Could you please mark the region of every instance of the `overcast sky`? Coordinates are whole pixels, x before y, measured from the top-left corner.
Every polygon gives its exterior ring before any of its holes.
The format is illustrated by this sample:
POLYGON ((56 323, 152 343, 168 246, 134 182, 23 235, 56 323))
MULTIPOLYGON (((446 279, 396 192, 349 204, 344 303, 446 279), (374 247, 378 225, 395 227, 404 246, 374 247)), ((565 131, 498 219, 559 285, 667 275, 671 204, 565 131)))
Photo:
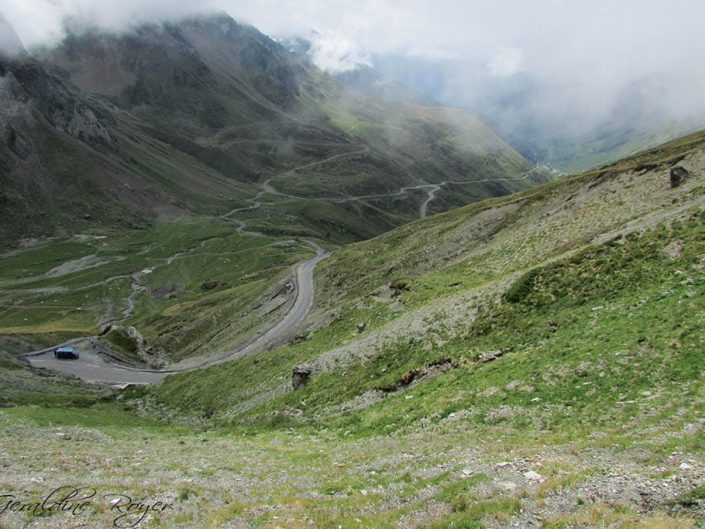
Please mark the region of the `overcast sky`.
POLYGON ((498 75, 507 75, 523 68, 535 70, 544 75, 564 75, 567 69, 590 68, 594 76, 665 68, 673 63, 695 65, 702 62, 705 43, 703 27, 705 3, 701 0, 494 0, 20 0, 0 0, 0 10, 13 25, 27 46, 61 36, 62 19, 68 15, 84 18, 101 27, 123 29, 139 21, 181 17, 199 11, 224 9, 236 18, 251 23, 269 35, 294 35, 316 30, 328 41, 331 48, 363 57, 369 53, 401 52, 436 58, 472 56, 484 58, 488 69, 498 75))
POLYGON ((0 10, 15 28, 27 46, 49 42, 61 37, 63 19, 75 16, 101 28, 125 30, 139 22, 178 18, 194 13, 221 9, 273 36, 309 36, 315 30, 314 58, 318 65, 331 72, 370 62, 370 57, 381 54, 412 56, 434 61, 456 62, 461 70, 452 85, 479 74, 500 79, 510 77, 523 72, 545 83, 569 84, 582 101, 609 101, 624 84, 651 74, 666 75, 672 83, 687 91, 689 100, 699 99, 705 108, 705 0, 250 0, 0 0, 0 10))

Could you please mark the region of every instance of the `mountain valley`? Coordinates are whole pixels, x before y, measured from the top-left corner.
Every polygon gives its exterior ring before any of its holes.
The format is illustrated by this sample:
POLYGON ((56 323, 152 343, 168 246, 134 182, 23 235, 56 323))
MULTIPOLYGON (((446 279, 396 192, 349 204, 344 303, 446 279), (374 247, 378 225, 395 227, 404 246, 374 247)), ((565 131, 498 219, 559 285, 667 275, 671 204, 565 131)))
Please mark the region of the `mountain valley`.
POLYGON ((0 528, 119 527, 186 528, 454 529, 543 528, 705 528, 705 304, 705 131, 696 132, 602 165, 600 156, 579 155, 584 171, 567 176, 528 160, 467 111, 444 107, 404 86, 382 83, 374 70, 334 76, 256 30, 222 13, 110 32, 96 29, 68 32, 57 45, 26 49, 3 18, 0 60, 0 354, 0 528), (48 508, 53 491, 86 503, 82 509, 48 508), (68 361, 54 353, 59 346, 72 347, 79 357, 68 361))

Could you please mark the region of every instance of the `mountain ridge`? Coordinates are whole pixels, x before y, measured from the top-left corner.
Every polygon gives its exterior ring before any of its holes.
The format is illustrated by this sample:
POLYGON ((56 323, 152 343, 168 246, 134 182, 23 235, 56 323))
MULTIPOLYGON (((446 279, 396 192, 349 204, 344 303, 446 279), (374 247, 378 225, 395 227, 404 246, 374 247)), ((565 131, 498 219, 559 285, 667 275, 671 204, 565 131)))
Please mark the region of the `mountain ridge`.
MULTIPOLYGON (((162 215, 222 214, 232 208, 233 202, 254 196, 258 187, 268 180, 282 193, 314 198, 394 193, 405 187, 445 180, 474 180, 498 178, 494 185, 479 183, 436 197, 433 207, 445 209, 490 195, 507 193, 530 184, 518 178, 532 166, 473 117, 443 116, 443 111, 396 102, 385 102, 352 92, 251 27, 241 25, 224 15, 186 19, 179 23, 145 26, 124 34, 71 33, 55 48, 37 50, 35 57, 2 63, 18 73, 34 70, 34 77, 23 79, 28 105, 46 118, 57 133, 49 131, 52 142, 62 144, 66 156, 72 148, 91 151, 82 170, 100 180, 107 160, 115 177, 133 190, 130 197, 106 182, 103 212, 97 216, 98 200, 75 190, 76 197, 93 206, 77 216, 90 215, 95 222, 119 225, 129 216, 135 226, 151 224, 162 215), (67 108, 59 125, 44 101, 48 93, 63 93, 67 108), (80 145, 66 144, 62 135, 73 127, 80 145), (103 145, 82 141, 81 134, 105 140, 103 145), (335 157, 361 150, 364 145, 365 156, 335 157), (179 159, 181 167, 174 171, 171 159, 179 159), (42 80, 44 87, 30 86, 42 80)), ((331 203, 325 210, 325 225, 338 225, 345 240, 364 238, 414 218, 411 208, 396 201, 382 201, 350 209, 331 203)), ((23 236, 50 234, 57 228, 72 231, 71 225, 87 225, 65 213, 68 206, 59 207, 48 196, 40 196, 46 216, 43 220, 24 203, 23 194, 7 197, 6 222, 16 210, 29 219, 23 236)), ((7 147, 2 161, 11 173, 41 174, 44 180, 53 178, 46 161, 41 169, 30 168, 7 147)), ((33 138, 33 122, 14 127, 15 136, 33 138)), ((301 206, 282 205, 292 217, 301 216, 301 206)), ((331 230, 314 227, 311 235, 320 237, 331 230)), ((51 150, 36 145, 34 152, 51 150)))

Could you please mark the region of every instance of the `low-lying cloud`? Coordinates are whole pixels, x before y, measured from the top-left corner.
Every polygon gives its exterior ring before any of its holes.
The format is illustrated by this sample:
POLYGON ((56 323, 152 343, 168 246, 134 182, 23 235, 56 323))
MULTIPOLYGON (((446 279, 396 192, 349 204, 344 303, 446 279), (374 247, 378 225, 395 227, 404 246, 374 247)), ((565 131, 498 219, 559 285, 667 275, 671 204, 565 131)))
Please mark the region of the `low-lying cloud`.
POLYGON ((407 79, 411 84, 439 86, 442 99, 464 105, 483 100, 486 91, 497 89, 491 80, 531 79, 534 86, 555 98, 555 112, 562 112, 563 107, 587 116, 608 112, 625 92, 625 88, 657 76, 667 88, 660 96, 681 115, 705 110, 705 38, 701 27, 705 16, 705 2, 699 0, 555 0, 375 0, 0 0, 0 11, 11 22, 27 47, 60 39, 66 18, 103 29, 121 31, 147 21, 170 20, 221 9, 273 36, 289 37, 302 36, 312 40, 312 58, 321 68, 336 72, 372 62, 374 57, 404 57, 444 66, 426 69, 418 75, 443 75, 443 79, 407 79))

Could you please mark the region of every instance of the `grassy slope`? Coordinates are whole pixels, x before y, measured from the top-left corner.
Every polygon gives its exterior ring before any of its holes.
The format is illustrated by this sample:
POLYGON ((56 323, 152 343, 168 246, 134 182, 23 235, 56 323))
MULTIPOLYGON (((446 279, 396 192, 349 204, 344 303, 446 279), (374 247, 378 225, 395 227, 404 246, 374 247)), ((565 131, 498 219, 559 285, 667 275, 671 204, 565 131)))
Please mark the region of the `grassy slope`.
MULTIPOLYGON (((239 28, 246 42, 232 41, 219 32, 207 33, 196 23, 179 29, 194 43, 188 58, 182 54, 182 41, 159 31, 146 30, 138 40, 89 36, 69 40, 44 63, 49 70, 53 60, 62 67, 63 81, 45 74, 48 88, 59 86, 66 94, 80 88, 80 99, 88 102, 111 132, 111 146, 87 144, 56 131, 30 103, 35 120, 17 125, 29 139, 35 133, 38 164, 10 157, 12 170, 5 173, 13 201, 3 211, 0 246, 19 237, 55 233, 59 238, 4 260, 0 280, 0 331, 46 344, 50 337, 93 334, 114 318, 137 327, 157 352, 175 358, 227 345, 250 333, 261 320, 247 316, 267 285, 282 279, 295 259, 308 255, 304 250, 268 246, 290 238, 311 237, 337 244, 371 237, 417 218, 425 191, 410 192, 407 197, 385 197, 339 204, 308 195, 397 191, 404 185, 440 180, 514 177, 529 169, 527 162, 473 118, 452 110, 375 102, 348 92, 320 72, 312 71, 300 93, 288 93, 292 101, 275 103, 265 97, 277 84, 258 85, 252 71, 238 62, 238 53, 261 53, 262 45, 249 40, 268 40, 252 29, 239 28), (298 192, 303 196, 262 195, 261 207, 235 215, 269 237, 250 247, 231 232, 233 226, 213 218, 237 207, 249 207, 261 188, 254 181, 272 177, 281 190, 298 192), (156 264, 158 268, 138 281, 147 291, 132 296, 138 308, 127 320, 120 316, 136 283, 130 275, 156 264), (94 259, 96 266, 63 275, 43 276, 52 268, 80 258, 94 259), (155 300, 148 291, 172 286, 187 290, 168 300, 155 300), (199 290, 205 280, 220 281, 217 293, 199 290), (37 194, 21 187, 34 179, 45 182, 37 194), (234 254, 237 266, 229 267, 226 258, 211 258, 216 254, 234 254), (228 323, 235 317, 247 319, 234 331, 228 323), (168 264, 164 260, 181 251, 192 252, 168 264), (196 248, 208 238, 222 238, 223 242, 196 248), (208 69, 199 62, 199 53, 208 59, 208 69), (180 83, 164 83, 176 74, 180 83), (348 157, 357 150, 367 154, 348 157), (21 209, 22 223, 14 216, 21 209), (342 153, 343 158, 324 161, 342 153)), ((442 209, 532 185, 528 181, 474 184, 440 191, 430 208, 442 209)), ((269 42, 285 73, 295 71, 284 51, 269 42)))
POLYGON ((521 433, 547 429, 567 438, 583 438, 596 428, 609 427, 639 419, 645 403, 663 419, 685 404, 693 417, 702 412, 702 338, 698 313, 705 287, 702 266, 705 212, 683 223, 605 246, 586 249, 575 256, 531 271, 517 280, 504 301, 484 307, 473 322, 459 335, 438 325, 432 341, 404 341, 387 347, 370 362, 345 368, 346 376, 335 370, 320 377, 302 393, 287 395, 269 405, 278 408, 300 406, 304 402, 304 416, 315 422, 320 415, 327 427, 353 429, 357 434, 390 433, 403 428, 412 430, 425 417, 439 422, 455 412, 472 408, 474 421, 484 423, 492 410, 505 405, 515 409, 509 422, 521 433), (415 399, 393 398, 362 412, 330 417, 330 408, 376 388, 392 387, 408 373, 450 356, 460 367, 409 392, 415 399), (674 239, 680 242, 683 254, 675 260, 660 252, 674 239), (506 351, 505 357, 488 364, 475 364, 480 356, 489 351, 506 351))
POLYGON ((650 131, 642 132, 632 129, 625 130, 618 127, 614 130, 604 130, 593 137, 572 142, 566 139, 565 142, 556 141, 550 163, 556 169, 568 173, 588 170, 635 154, 641 151, 680 137, 697 128, 676 123, 663 123, 650 131))
MULTIPOLYGON (((97 334, 108 321, 137 326, 156 355, 178 358, 192 354, 207 342, 209 347, 224 346, 246 334, 261 320, 251 313, 261 295, 290 273, 291 266, 311 254, 311 250, 296 244, 282 244, 282 238, 254 237, 237 234, 231 222, 204 218, 198 218, 158 225, 153 228, 125 233, 111 231, 50 241, 3 259, 6 264, 0 277, 0 299, 4 307, 0 310, 0 333, 7 335, 19 335, 38 343, 48 334, 65 336, 97 334), (132 274, 145 269, 153 270, 136 281, 144 290, 132 296, 137 309, 126 319, 123 313, 135 282, 132 274), (237 328, 223 332, 236 315, 242 322, 237 328), (157 294, 158 289, 174 290, 174 295, 166 298, 157 294), (208 280, 216 285, 209 289, 201 288, 208 280), (214 342, 209 341, 217 332, 220 338, 214 342), (65 263, 75 263, 71 269, 65 263)), ((5 347, 11 353, 12 344, 5 347)))
MULTIPOLYGON (((321 267, 319 326, 306 341, 196 373, 170 378, 145 400, 141 392, 126 392, 118 402, 100 402, 86 413, 74 409, 22 406, 0 413, 8 448, 3 487, 37 495, 44 489, 27 479, 62 454, 57 479, 175 500, 174 512, 151 519, 154 527, 220 527, 226 525, 365 528, 430 527, 437 529, 530 526, 554 529, 571 527, 694 528, 701 524, 703 452, 702 315, 705 215, 702 210, 703 138, 701 134, 591 174, 559 182, 524 195, 482 203, 407 226, 376 239, 344 248, 321 267), (390 340, 368 348, 378 351, 363 362, 349 358, 320 372, 306 389, 294 393, 287 389, 292 366, 334 347, 348 347, 396 324, 390 340), (202 415, 214 415, 222 429, 208 431, 160 426, 117 411, 145 409, 160 415, 199 422, 209 429, 214 425, 202 415), (683 155, 692 179, 674 191, 668 187, 667 168, 683 155), (404 278, 406 289, 390 303, 382 293, 389 283, 404 278), (446 371, 422 373, 436 360, 449 358, 446 371), (505 353, 487 364, 477 361, 491 350, 505 353), (539 471, 544 481, 532 482, 523 476, 527 470, 539 471), (26 451, 36 455, 30 463, 13 463, 26 451), (426 330, 410 324, 416 315, 429 324, 426 330), (369 325, 361 336, 354 328, 359 320, 369 325), (417 379, 407 386, 398 383, 414 372, 417 379), (66 434, 74 438, 71 452, 63 445, 66 434), (20 448, 15 440, 31 431, 20 448), (88 476, 84 467, 104 469, 88 476), (694 470, 679 469, 686 461, 694 470)), ((88 521, 110 517, 99 510, 88 521)))
POLYGON ((52 128, 39 113, 35 112, 32 129, 21 129, 33 142, 37 154, 25 160, 9 157, 7 169, 0 172, 0 176, 5 184, 6 201, 1 214, 0 247, 11 249, 20 238, 83 232, 110 227, 128 229, 149 227, 157 218, 183 217, 190 211, 206 214, 221 214, 231 209, 233 201, 251 196, 256 192, 254 186, 225 178, 207 165, 139 131, 129 120, 115 122, 112 134, 114 143, 111 148, 94 148, 52 128))
MULTIPOLYGON (((319 266, 319 308, 315 319, 326 324, 308 336, 310 340, 223 367, 168 379, 157 393, 164 401, 187 410, 218 409, 227 414, 260 406, 258 418, 271 412, 273 395, 286 394, 291 369, 297 362, 312 361, 326 351, 339 351, 344 365, 351 363, 345 356, 355 359, 388 344, 391 355, 402 345, 393 342, 394 335, 401 335, 400 341, 422 339, 421 349, 432 347, 433 342, 445 343, 446 339, 436 333, 465 334, 464 318, 471 322, 479 303, 475 298, 490 300, 518 274, 556 259, 566 258, 590 243, 599 244, 604 234, 633 229, 629 223, 659 224, 659 219, 646 221, 664 208, 674 210, 700 197, 701 185, 694 177, 685 188, 669 191, 667 169, 675 158, 699 153, 703 139, 699 134, 611 167, 508 198, 484 202, 408 225, 372 240, 345 247, 319 266), (403 280, 409 289, 398 298, 402 308, 379 298, 392 282, 403 280), (364 336, 357 338, 355 329, 358 321, 368 324, 364 336), (207 392, 212 377, 217 380, 218 394, 207 392)), ((409 370, 433 359, 420 358, 397 354, 409 370)), ((358 395, 378 383, 379 373, 364 371, 369 384, 354 390, 358 395)), ((281 397, 273 407, 284 409, 299 401, 299 394, 281 397)), ((330 384, 317 393, 314 385, 310 391, 319 401, 333 398, 330 384)), ((701 172, 699 159, 693 162, 701 172)), ((339 372, 327 376, 333 381, 339 372)))
MULTIPOLYGON (((291 192, 304 194, 357 195, 396 191, 402 187, 426 182, 435 183, 447 180, 468 181, 486 178, 516 178, 531 169, 531 164, 503 143, 493 132, 477 119, 457 109, 421 106, 402 101, 396 102, 374 100, 357 93, 345 90, 328 78, 320 75, 314 94, 304 100, 322 108, 335 126, 363 146, 367 145, 371 151, 367 154, 312 168, 306 174, 282 173, 273 179, 276 185, 291 192), (333 178, 338 173, 343 177, 333 178)), ((487 184, 481 183, 453 188, 459 204, 527 188, 530 182, 502 181, 487 184)))

